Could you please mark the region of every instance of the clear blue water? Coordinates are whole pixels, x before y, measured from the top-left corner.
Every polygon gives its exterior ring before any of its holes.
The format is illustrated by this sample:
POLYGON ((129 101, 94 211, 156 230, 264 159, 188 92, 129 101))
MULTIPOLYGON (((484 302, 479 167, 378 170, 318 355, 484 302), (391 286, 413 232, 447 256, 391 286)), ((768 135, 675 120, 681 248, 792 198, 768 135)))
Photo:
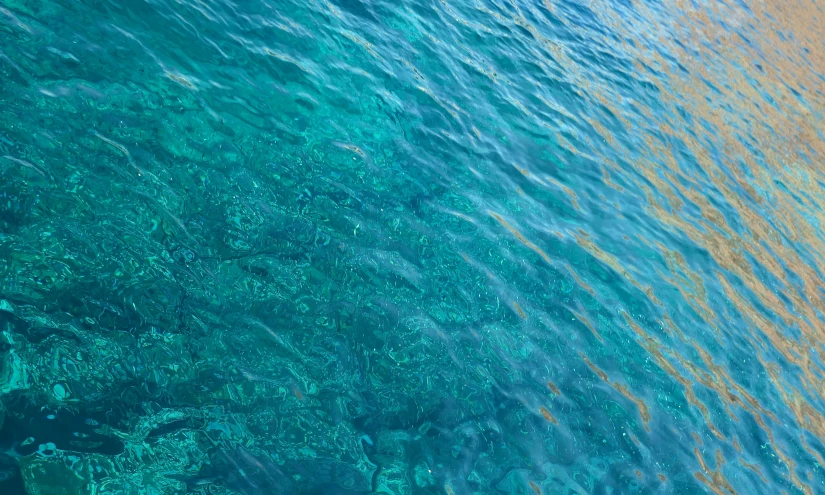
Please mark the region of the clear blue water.
POLYGON ((822 231, 824 145, 821 12, 804 0, 792 9, 749 2, 718 4, 640 0, 445 1, 277 0, 2 0, 0 23, 0 494, 434 494, 825 493, 825 369, 823 365, 825 241, 822 231))

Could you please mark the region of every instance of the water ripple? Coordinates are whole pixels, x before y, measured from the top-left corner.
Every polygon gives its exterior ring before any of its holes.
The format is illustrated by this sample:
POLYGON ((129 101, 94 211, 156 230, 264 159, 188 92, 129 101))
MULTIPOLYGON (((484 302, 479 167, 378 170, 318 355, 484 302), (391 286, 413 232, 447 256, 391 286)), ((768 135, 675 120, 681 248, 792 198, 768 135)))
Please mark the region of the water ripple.
POLYGON ((819 34, 823 16, 811 0, 788 5, 587 0, 501 1, 260 1, 9 2, 0 9, 0 341, 0 485, 6 493, 258 493, 817 493, 825 491, 824 257, 822 172, 825 47, 819 34))

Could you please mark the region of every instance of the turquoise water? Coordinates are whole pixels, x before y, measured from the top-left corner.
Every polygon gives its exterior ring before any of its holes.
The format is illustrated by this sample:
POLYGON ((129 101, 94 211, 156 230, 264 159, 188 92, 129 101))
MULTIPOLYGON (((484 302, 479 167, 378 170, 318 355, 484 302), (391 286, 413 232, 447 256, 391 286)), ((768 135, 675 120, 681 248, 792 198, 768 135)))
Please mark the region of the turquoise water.
POLYGON ((825 493, 825 368, 823 364, 825 243, 823 232, 823 64, 819 9, 803 1, 790 10, 747 2, 715 4, 637 0, 444 1, 1 0, 0 38, 0 494, 434 494, 825 493))

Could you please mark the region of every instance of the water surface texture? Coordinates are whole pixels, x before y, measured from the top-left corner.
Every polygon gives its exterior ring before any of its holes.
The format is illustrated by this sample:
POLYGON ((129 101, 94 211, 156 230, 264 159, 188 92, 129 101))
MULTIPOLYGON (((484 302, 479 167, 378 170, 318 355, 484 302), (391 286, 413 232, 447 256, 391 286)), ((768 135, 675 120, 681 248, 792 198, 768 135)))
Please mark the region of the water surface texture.
POLYGON ((147 0, 1 0, 0 13, 0 494, 127 494, 734 494, 825 494, 825 341, 823 193, 825 53, 822 2, 598 0, 147 0))

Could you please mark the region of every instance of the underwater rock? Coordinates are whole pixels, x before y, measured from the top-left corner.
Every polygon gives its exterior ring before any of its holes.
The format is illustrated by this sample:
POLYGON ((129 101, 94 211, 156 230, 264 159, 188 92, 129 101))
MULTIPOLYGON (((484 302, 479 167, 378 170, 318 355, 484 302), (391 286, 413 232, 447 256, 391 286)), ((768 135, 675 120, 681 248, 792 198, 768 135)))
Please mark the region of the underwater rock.
POLYGON ((23 478, 27 494, 32 495, 74 495, 87 492, 88 480, 70 468, 65 454, 50 450, 44 450, 45 454, 33 454, 20 459, 20 471, 23 478))
POLYGON ((408 474, 408 465, 404 460, 400 460, 389 463, 382 466, 380 472, 377 473, 375 479, 375 493, 393 495, 410 495, 413 491, 413 486, 408 474))

